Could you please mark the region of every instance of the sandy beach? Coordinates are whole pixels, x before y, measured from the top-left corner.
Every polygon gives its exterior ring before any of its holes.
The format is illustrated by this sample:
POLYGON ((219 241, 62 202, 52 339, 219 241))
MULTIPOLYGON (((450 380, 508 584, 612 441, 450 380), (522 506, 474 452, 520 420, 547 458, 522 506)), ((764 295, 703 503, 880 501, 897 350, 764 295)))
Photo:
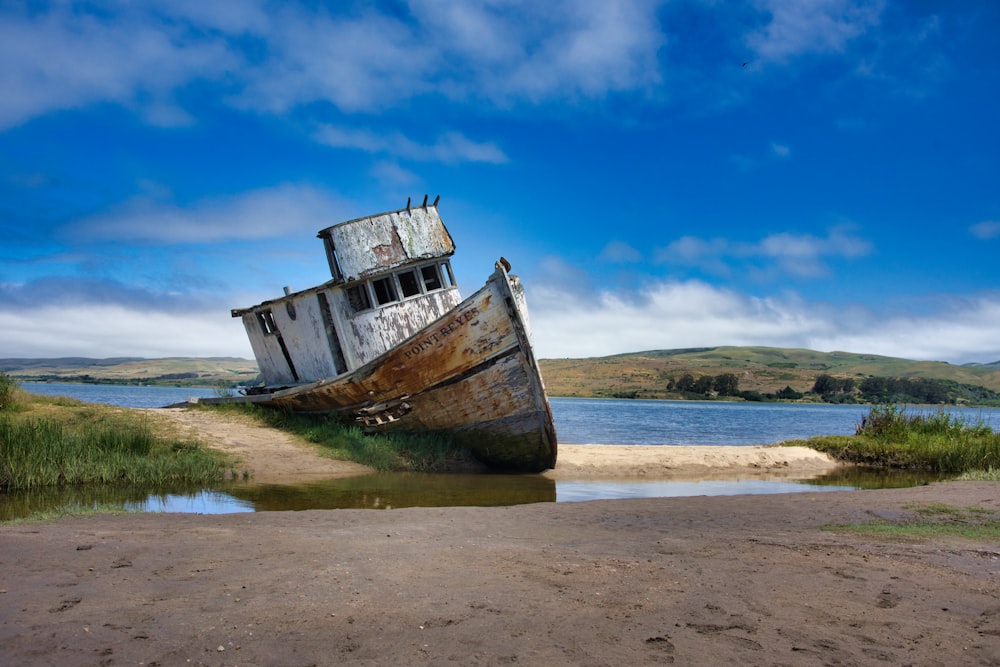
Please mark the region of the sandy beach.
MULTIPOLYGON (((831 529, 838 525, 904 517, 934 503, 1000 512, 1000 487, 994 483, 955 482, 895 490, 549 503, 519 506, 307 511, 222 515, 151 514, 66 518, 50 522, 0 526, 0 662, 13 665, 507 665, 744 664, 765 665, 992 665, 1000 661, 1000 543, 953 537, 890 539, 831 529)), ((590 450, 566 447, 553 474, 560 478, 692 474, 692 466, 765 473, 821 464, 807 453, 762 458, 758 451, 736 465, 721 451, 699 463, 636 458, 640 453, 623 451, 601 463, 590 450)), ((316 456, 307 449, 288 442, 284 458, 316 456)), ((215 427, 232 434, 232 425, 187 426, 208 434, 215 427)), ((233 436, 227 446, 236 448, 247 438, 233 436)))
MULTIPOLYGON (((679 446, 661 447, 618 445, 560 445, 557 467, 543 474, 554 479, 604 479, 627 478, 670 479, 779 478, 808 478, 836 469, 839 464, 827 455, 802 447, 754 446, 679 446)), ((181 408, 145 410, 151 417, 168 419, 184 433, 197 437, 238 460, 241 467, 252 471, 253 479, 260 483, 287 483, 367 473, 369 469, 351 462, 333 460, 319 456, 318 449, 305 444, 278 430, 258 426, 241 417, 202 410, 181 408)))

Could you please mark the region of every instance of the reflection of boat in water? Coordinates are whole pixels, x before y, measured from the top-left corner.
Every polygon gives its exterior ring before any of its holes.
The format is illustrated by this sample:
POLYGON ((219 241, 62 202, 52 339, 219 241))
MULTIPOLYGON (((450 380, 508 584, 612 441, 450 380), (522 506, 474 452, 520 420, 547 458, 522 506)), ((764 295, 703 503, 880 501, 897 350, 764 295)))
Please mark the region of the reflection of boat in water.
POLYGON ((221 487, 222 491, 251 505, 255 511, 272 511, 322 509, 395 509, 408 507, 505 506, 556 501, 556 482, 542 475, 387 473, 372 474, 319 481, 298 485, 261 485, 241 482, 221 487))
POLYGON ((265 384, 242 396, 202 399, 205 403, 244 401, 306 413, 331 413, 357 422, 367 431, 399 430, 445 432, 489 466, 520 471, 540 471, 555 466, 557 446, 551 412, 532 349, 523 287, 502 257, 484 287, 462 301, 449 264, 455 246, 437 211, 437 200, 429 206, 425 198, 423 205, 352 220, 320 231, 333 278, 324 284, 294 293, 287 287, 285 296, 232 312, 242 318, 265 384))

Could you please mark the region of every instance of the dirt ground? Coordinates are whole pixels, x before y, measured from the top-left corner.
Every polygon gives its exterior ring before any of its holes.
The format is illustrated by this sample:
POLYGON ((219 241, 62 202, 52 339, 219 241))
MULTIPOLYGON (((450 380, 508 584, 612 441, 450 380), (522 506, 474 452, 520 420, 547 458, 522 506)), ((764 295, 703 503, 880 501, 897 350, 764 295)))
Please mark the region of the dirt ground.
POLYGON ((251 472, 254 482, 275 484, 294 483, 368 473, 372 470, 360 464, 321 457, 318 453, 318 448, 277 429, 256 425, 246 417, 190 408, 160 408, 143 411, 153 417, 167 419, 181 429, 182 433, 198 438, 215 449, 225 452, 237 461, 237 470, 251 472))
MULTIPOLYGON (((0 526, 0 663, 7 665, 506 665, 754 664, 759 665, 1000 665, 1000 543, 951 537, 893 540, 827 529, 835 525, 911 515, 914 505, 936 503, 1000 511, 1000 486, 994 483, 952 482, 908 489, 768 495, 596 501, 515 506, 278 512, 224 515, 154 514, 68 518, 50 522, 0 526)), ((645 471, 677 469, 661 463, 640 465, 645 471)))

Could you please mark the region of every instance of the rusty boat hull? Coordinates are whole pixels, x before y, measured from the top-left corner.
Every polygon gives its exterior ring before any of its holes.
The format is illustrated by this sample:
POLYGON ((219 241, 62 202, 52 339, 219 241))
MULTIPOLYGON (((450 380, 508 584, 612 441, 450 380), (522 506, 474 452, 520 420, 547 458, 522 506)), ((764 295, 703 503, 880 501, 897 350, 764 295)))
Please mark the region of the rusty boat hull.
POLYGON ((508 275, 506 263, 499 262, 484 286, 444 315, 413 334, 382 355, 344 375, 243 396, 203 399, 203 403, 248 402, 304 413, 331 414, 359 424, 366 431, 442 432, 447 434, 489 467, 522 472, 539 472, 556 466, 557 442, 551 411, 530 341, 523 289, 516 276, 508 275))

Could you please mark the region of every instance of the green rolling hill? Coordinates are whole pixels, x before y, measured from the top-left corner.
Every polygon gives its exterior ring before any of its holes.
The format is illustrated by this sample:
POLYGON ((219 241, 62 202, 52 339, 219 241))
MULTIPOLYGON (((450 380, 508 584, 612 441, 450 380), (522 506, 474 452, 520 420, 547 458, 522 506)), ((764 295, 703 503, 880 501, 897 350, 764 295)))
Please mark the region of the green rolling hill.
POLYGON ((870 376, 934 379, 984 387, 1000 392, 1000 363, 955 365, 944 362, 915 361, 901 358, 844 352, 820 352, 811 350, 761 347, 728 347, 720 347, 649 351, 586 359, 543 359, 540 364, 548 393, 554 396, 634 396, 638 398, 677 398, 667 388, 671 381, 677 382, 685 373, 695 377, 731 373, 737 376, 740 390, 774 393, 787 386, 799 392, 809 391, 819 375, 826 374, 838 378, 851 378, 858 382, 870 376))
MULTIPOLYGON (((687 396, 667 388, 687 374, 695 378, 729 373, 736 376, 740 390, 772 395, 786 387, 804 393, 810 390, 820 374, 859 382, 869 377, 918 378, 940 380, 981 387, 1000 393, 1000 363, 956 365, 867 354, 761 347, 728 347, 719 347, 647 351, 603 357, 575 359, 541 359, 540 364, 548 393, 552 396, 588 397, 683 398, 687 396)), ((254 361, 237 358, 178 358, 155 359, 129 358, 96 359, 78 358, 40 359, 0 359, 0 371, 20 381, 96 382, 193 386, 255 384, 258 370, 254 361)))
POLYGON ((258 375, 258 369, 254 361, 238 358, 191 358, 185 357, 152 359, 136 358, 113 358, 101 359, 68 357, 47 359, 28 359, 16 358, 0 359, 0 371, 19 381, 93 382, 127 384, 154 384, 180 386, 213 386, 225 384, 254 384, 258 375))

